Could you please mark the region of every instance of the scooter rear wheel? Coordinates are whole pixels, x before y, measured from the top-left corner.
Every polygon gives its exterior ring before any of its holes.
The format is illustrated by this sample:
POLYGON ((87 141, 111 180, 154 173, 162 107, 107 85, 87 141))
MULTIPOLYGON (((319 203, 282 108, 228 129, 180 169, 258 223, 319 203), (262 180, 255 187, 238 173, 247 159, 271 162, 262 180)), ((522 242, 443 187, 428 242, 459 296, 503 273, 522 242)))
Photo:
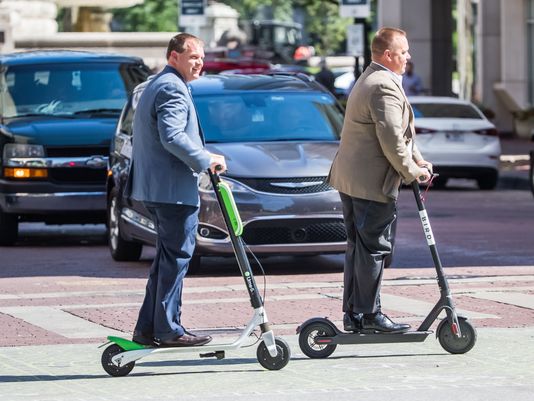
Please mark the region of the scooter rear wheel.
POLYGON ((123 366, 117 366, 112 362, 112 358, 116 355, 125 351, 122 348, 116 344, 112 344, 106 348, 103 352, 101 359, 102 366, 105 371, 110 375, 116 377, 126 376, 131 372, 135 365, 135 362, 131 362, 123 366))
POLYGON ((473 325, 464 318, 458 317, 459 322, 461 337, 457 337, 457 335, 453 333, 451 325, 447 319, 442 320, 438 326, 437 331, 439 341, 444 350, 452 354, 462 354, 467 352, 472 349, 476 342, 477 334, 473 325))
POLYGON ((275 343, 277 351, 277 355, 274 357, 271 356, 263 340, 260 344, 257 349, 257 357, 258 361, 265 369, 272 370, 279 370, 286 366, 289 361, 290 357, 290 348, 286 341, 279 337, 275 337, 275 343))
POLYGON ((299 344, 300 348, 304 354, 311 358, 326 358, 332 354, 336 350, 336 345, 328 344, 317 344, 315 341, 316 337, 332 337, 336 334, 333 328, 329 324, 322 322, 313 322, 301 330, 299 337, 299 344))

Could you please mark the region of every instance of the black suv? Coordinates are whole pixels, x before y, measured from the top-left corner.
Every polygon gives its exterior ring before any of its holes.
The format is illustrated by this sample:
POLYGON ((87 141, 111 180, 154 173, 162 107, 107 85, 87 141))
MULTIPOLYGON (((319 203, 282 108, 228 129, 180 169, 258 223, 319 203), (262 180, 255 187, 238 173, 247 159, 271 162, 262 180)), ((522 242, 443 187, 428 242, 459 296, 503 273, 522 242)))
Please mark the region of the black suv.
MULTIPOLYGON (((226 156, 228 171, 223 178, 231 186, 244 226, 242 238, 254 253, 262 255, 343 253, 345 249, 346 237, 339 194, 325 182, 332 160, 337 150, 344 114, 336 99, 323 87, 306 75, 255 75, 221 74, 204 76, 191 82, 192 92, 209 151, 226 156)), ((115 260, 135 260, 140 257, 143 244, 154 244, 156 240, 154 225, 142 204, 122 196, 131 155, 132 127, 137 90, 122 112, 111 148, 108 182, 109 242, 111 253, 115 260)), ((232 255, 233 250, 207 174, 200 174, 199 185, 201 202, 196 253, 190 265, 190 272, 199 267, 200 257, 206 255, 232 255)))
POLYGON ((0 245, 12 245, 17 241, 19 221, 43 221, 47 223, 84 223, 105 221, 105 187, 109 145, 122 108, 134 87, 145 80, 150 71, 140 58, 106 54, 70 51, 31 51, 0 56, 0 245))

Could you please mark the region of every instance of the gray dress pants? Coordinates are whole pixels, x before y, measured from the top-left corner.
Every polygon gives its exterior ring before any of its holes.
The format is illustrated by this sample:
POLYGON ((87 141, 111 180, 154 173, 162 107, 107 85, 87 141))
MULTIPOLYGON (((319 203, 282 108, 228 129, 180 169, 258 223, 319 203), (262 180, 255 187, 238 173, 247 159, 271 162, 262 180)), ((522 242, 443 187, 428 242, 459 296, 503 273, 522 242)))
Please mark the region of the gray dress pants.
POLYGON ((385 257, 392 253, 392 226, 397 217, 395 201, 385 203, 352 197, 340 192, 347 235, 347 246, 344 269, 343 311, 368 314, 379 312, 381 308, 380 299, 380 290, 385 257))

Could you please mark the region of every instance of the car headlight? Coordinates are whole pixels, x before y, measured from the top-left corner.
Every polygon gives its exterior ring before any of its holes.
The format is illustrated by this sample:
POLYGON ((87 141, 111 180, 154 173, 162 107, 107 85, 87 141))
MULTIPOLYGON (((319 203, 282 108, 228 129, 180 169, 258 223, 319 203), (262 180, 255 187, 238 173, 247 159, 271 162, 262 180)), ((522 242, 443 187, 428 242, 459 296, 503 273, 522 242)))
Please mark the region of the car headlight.
POLYGON ((41 145, 19 144, 5 144, 3 151, 3 160, 6 161, 13 158, 37 158, 45 156, 44 147, 41 145))
MULTIPOLYGON (((228 184, 230 188, 233 193, 239 193, 250 192, 250 190, 244 185, 235 180, 228 178, 223 176, 222 179, 228 184)), ((199 190, 206 192, 212 192, 213 190, 210 178, 208 174, 203 172, 199 174, 199 190)))

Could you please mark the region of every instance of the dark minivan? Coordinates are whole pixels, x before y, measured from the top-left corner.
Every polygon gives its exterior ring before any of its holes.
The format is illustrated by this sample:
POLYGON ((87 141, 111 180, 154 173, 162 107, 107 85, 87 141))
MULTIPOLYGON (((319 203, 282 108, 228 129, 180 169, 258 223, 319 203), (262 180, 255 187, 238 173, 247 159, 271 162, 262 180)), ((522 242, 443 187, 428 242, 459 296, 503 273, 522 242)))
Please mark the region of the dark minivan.
POLYGON ((145 80, 150 71, 140 58, 116 55, 64 50, 60 51, 33 51, 0 55, 0 245, 11 245, 16 242, 18 234, 18 223, 22 221, 39 221, 58 224, 100 222, 105 221, 106 198, 105 193, 106 172, 110 144, 121 110, 134 87, 145 80))
MULTIPOLYGON (((226 156, 228 170, 223 177, 231 187, 244 227, 242 239, 256 255, 281 255, 343 253, 346 246, 346 237, 339 195, 326 181, 330 166, 338 147, 343 120, 343 110, 331 94, 311 78, 302 74, 273 74, 267 75, 208 75, 191 82, 191 90, 209 151, 226 156)), ((147 212, 141 203, 123 196, 131 153, 133 133, 132 126, 137 91, 122 113, 111 147, 108 182, 109 242, 112 257, 116 260, 139 260, 144 244, 155 245, 156 232, 147 212)), ((233 249, 208 176, 203 172, 199 176, 200 206, 196 253, 189 266, 189 272, 198 269, 201 264, 201 257, 233 255, 233 249)))

